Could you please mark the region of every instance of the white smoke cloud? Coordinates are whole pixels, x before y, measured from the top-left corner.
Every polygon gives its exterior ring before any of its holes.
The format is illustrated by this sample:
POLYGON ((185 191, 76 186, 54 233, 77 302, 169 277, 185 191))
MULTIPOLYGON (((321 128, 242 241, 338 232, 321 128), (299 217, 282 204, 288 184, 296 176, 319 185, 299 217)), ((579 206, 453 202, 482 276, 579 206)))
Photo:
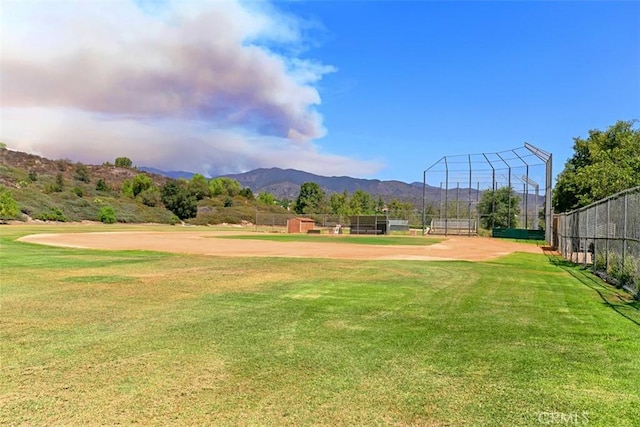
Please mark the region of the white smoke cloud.
POLYGON ((2 54, 0 58, 2 117, 1 137, 10 147, 57 158, 62 157, 100 163, 124 155, 143 165, 208 173, 233 172, 266 166, 293 167, 326 174, 370 174, 378 168, 377 164, 320 153, 313 141, 326 134, 318 108, 322 100, 315 85, 324 75, 335 71, 334 67, 296 56, 304 43, 298 18, 278 12, 268 3, 241 3, 237 1, 199 2, 168 2, 150 12, 127 0, 103 2, 63 1, 4 1, 0 21, 2 25, 2 54))

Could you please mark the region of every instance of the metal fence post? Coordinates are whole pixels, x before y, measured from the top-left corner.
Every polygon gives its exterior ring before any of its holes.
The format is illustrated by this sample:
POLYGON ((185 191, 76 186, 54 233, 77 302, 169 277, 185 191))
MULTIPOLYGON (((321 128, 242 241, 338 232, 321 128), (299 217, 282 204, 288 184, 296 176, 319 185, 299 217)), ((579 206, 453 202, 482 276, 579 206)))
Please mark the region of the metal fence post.
POLYGON ((624 212, 623 216, 624 220, 623 232, 622 249, 622 264, 621 266, 623 270, 626 264, 625 263, 626 254, 627 238, 627 225, 628 219, 627 215, 628 207, 628 195, 626 192, 624 195, 624 212))
MULTIPOLYGON (((588 247, 588 235, 585 231, 585 234, 582 241, 583 251, 583 265, 586 269, 587 262, 588 247)), ((585 212, 586 222, 585 226, 585 230, 587 229, 589 222, 589 210, 588 208, 585 212)))
POLYGON ((598 205, 594 206, 595 215, 593 233, 593 247, 592 258, 593 256, 592 263, 592 270, 595 271, 597 270, 596 260, 596 256, 598 243, 597 229, 598 219, 598 208, 597 210, 598 205))
POLYGON ((610 260, 609 259, 609 253, 610 247, 609 243, 610 239, 610 199, 606 200, 607 211, 606 232, 606 260, 605 264, 607 273, 609 270, 610 272, 609 264, 610 260))

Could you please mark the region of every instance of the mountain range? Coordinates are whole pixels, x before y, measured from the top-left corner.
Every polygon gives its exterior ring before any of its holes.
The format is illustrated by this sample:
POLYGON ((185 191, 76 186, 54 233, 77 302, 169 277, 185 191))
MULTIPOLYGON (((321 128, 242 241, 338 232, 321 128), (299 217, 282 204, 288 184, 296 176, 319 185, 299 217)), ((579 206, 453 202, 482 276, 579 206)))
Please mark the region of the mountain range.
MULTIPOLYGON (((250 188, 255 195, 261 192, 271 193, 279 200, 295 200, 299 193, 301 185, 307 182, 317 183, 327 194, 347 192, 351 194, 359 189, 370 194, 375 198, 382 197, 386 202, 394 199, 412 203, 416 208, 421 209, 423 197, 423 182, 406 183, 394 180, 361 179, 346 176, 332 177, 322 176, 294 169, 274 168, 261 168, 242 173, 221 175, 236 180, 244 187, 250 188)), ((439 187, 425 185, 426 202, 439 204, 445 198, 452 201, 459 197, 463 200, 470 198, 473 205, 480 198, 477 189, 459 188, 450 188, 445 196, 439 187)), ((175 178, 190 178, 194 173, 179 171, 167 172, 152 168, 140 167, 138 169, 164 176, 175 178)), ((534 194, 528 194, 528 202, 532 206, 536 203, 534 194)), ((539 197, 537 205, 542 206, 543 197, 539 197)))
MULTIPOLYGON (((395 198, 399 200, 412 202, 417 205, 422 200, 423 186, 422 182, 407 183, 393 180, 383 181, 375 179, 362 179, 345 176, 333 177, 322 176, 294 169, 274 168, 261 168, 242 173, 221 175, 238 181, 242 186, 250 188, 256 194, 262 192, 270 193, 279 199, 294 200, 298 195, 301 185, 307 182, 317 183, 327 194, 347 192, 351 194, 359 189, 376 197, 380 196, 384 199, 390 199, 395 198)), ((141 170, 174 178, 190 178, 193 174, 188 172, 180 171, 172 171, 168 172, 153 168, 145 167, 137 167, 141 170)), ((438 197, 439 188, 427 186, 428 198, 438 197)))

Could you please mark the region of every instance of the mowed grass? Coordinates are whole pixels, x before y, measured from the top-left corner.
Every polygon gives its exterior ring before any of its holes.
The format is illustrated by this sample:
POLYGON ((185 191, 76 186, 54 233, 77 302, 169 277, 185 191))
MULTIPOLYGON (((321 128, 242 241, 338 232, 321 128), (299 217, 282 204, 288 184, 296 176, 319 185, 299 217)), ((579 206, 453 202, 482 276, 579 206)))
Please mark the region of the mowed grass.
POLYGON ((376 245, 425 246, 434 244, 442 241, 442 239, 410 236, 394 236, 390 235, 380 236, 352 235, 332 235, 286 234, 264 234, 254 233, 252 234, 217 236, 210 236, 213 238, 234 239, 241 240, 261 240, 281 242, 307 242, 330 243, 341 243, 371 245, 376 245))
POLYGON ((591 425, 637 426, 640 419, 640 307, 579 269, 543 255, 516 254, 490 262, 358 261, 303 259, 226 258, 133 251, 91 251, 48 247, 15 242, 16 236, 30 232, 58 232, 61 228, 1 227, 0 424, 52 425, 111 424, 224 425, 321 425, 534 426, 562 420, 591 425))

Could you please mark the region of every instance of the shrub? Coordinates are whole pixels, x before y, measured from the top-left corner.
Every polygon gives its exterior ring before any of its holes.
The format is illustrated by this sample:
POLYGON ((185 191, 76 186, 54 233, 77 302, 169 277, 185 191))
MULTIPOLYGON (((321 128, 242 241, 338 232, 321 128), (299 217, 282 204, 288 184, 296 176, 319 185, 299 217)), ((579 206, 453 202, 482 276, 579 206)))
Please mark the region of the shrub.
POLYGON ((49 208, 48 210, 37 214, 35 218, 40 220, 47 221, 53 221, 66 222, 66 217, 59 208, 49 208))
POLYGON ((63 190, 64 186, 64 179, 62 173, 58 173, 56 176, 55 185, 55 192, 60 192, 63 190))
POLYGON ((82 189, 78 187, 75 187, 73 190, 73 192, 76 196, 81 197, 85 194, 84 193, 82 189))
POLYGON ((37 172, 35 171, 30 171, 28 175, 28 177, 29 181, 34 182, 38 181, 37 180, 37 172))
POLYGON ((104 206, 100 209, 99 216, 99 220, 103 223, 108 224, 112 224, 116 222, 115 210, 110 206, 104 206))
POLYGON ((18 217, 20 210, 17 203, 13 197, 12 193, 7 189, 3 186, 0 186, 0 219, 13 219, 18 217))
POLYGON ((631 256, 627 256, 624 261, 618 260, 615 265, 611 269, 611 275, 618 280, 620 287, 627 285, 634 287, 639 273, 638 268, 635 261, 631 256))
POLYGON ((70 162, 70 160, 66 159, 60 159, 56 161, 57 169, 62 172, 66 171, 70 162))
POLYGON ((83 182, 89 183, 90 181, 90 177, 89 172, 87 168, 84 164, 80 163, 79 163, 75 165, 74 173, 75 179, 76 179, 83 182))
POLYGON ((122 194, 127 197, 132 198, 134 197, 133 186, 132 181, 128 179, 123 180, 122 189, 122 194))
POLYGON ((137 195, 136 199, 145 205, 150 207, 154 207, 159 205, 161 201, 161 196, 160 191, 157 186, 153 186, 142 191, 137 195))
POLYGON ((96 183, 96 187, 95 187, 97 191, 109 191, 110 189, 102 178, 100 178, 96 183))
POLYGON ((605 271, 607 264, 606 266, 607 261, 605 252, 597 252, 595 256, 595 260, 594 267, 596 271, 605 271))
POLYGON ((48 194, 62 192, 64 188, 64 179, 62 173, 57 173, 56 177, 54 182, 49 182, 43 187, 43 191, 48 194))

